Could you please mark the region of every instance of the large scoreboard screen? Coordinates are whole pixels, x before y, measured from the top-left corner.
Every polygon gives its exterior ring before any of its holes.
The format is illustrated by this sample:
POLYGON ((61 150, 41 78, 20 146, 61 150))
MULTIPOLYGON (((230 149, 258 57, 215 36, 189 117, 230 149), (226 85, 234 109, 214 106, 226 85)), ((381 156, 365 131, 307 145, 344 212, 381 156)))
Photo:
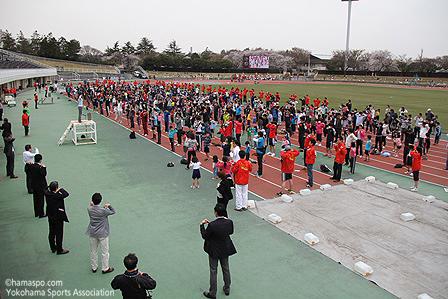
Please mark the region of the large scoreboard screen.
POLYGON ((244 56, 243 59, 243 68, 260 69, 268 69, 269 67, 269 56, 244 56))

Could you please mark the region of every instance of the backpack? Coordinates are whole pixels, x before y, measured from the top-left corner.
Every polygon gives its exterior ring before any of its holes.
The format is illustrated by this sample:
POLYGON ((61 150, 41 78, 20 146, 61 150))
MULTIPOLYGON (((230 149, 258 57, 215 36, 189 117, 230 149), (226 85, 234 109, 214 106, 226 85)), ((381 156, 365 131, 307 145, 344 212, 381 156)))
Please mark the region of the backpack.
POLYGON ((136 135, 134 131, 133 131, 129 134, 129 138, 132 139, 136 139, 136 135))
POLYGON ((184 158, 183 157, 180 161, 180 164, 187 165, 188 165, 188 161, 184 158))
POLYGON ((401 164, 397 164, 393 167, 396 168, 401 168, 404 166, 401 164))
POLYGON ((173 162, 169 162, 168 164, 167 162, 167 167, 174 167, 174 163, 173 162))
POLYGON ((325 173, 331 172, 331 170, 327 165, 321 164, 320 167, 321 171, 325 173))

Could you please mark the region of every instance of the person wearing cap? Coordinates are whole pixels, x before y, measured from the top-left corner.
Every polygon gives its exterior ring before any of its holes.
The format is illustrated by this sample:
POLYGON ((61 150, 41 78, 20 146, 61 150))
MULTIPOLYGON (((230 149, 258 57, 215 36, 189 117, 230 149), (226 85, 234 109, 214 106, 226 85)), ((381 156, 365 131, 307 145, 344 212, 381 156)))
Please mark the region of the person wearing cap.
POLYGON ((291 146, 287 145, 284 150, 280 152, 281 160, 282 182, 282 187, 281 191, 276 194, 280 196, 283 195, 283 191, 286 190, 287 193, 292 194, 293 192, 292 190, 293 186, 292 175, 294 171, 295 161, 296 157, 301 153, 297 150, 291 150, 291 146), (289 189, 286 188, 287 182, 289 183, 289 189))

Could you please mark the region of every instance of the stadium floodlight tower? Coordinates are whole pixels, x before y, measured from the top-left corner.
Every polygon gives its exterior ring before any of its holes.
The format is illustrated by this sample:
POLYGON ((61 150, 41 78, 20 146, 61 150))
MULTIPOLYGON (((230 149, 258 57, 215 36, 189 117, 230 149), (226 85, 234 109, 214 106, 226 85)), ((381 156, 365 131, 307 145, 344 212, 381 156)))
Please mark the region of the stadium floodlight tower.
POLYGON ((344 75, 346 71, 348 66, 349 47, 350 25, 351 15, 351 6, 353 1, 360 1, 358 0, 342 0, 342 2, 348 2, 348 13, 347 28, 346 47, 345 57, 344 68, 344 75))

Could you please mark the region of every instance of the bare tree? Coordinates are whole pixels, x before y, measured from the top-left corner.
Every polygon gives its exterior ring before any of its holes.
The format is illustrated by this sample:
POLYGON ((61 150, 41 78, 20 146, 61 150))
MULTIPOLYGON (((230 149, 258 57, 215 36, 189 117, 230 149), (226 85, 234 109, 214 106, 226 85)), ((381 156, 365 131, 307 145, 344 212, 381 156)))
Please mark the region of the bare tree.
POLYGON ((376 50, 378 51, 373 51, 370 56, 370 66, 369 70, 382 72, 380 71, 392 71, 394 68, 394 61, 393 56, 391 52, 387 50, 376 50))
POLYGON ((81 60, 84 60, 90 62, 99 62, 102 60, 104 53, 99 50, 88 45, 84 45, 86 46, 82 46, 80 50, 80 56, 81 60))
POLYGON ((286 53, 288 55, 292 58, 293 62, 297 68, 300 68, 308 63, 308 60, 311 54, 311 52, 307 50, 300 48, 294 47, 290 50, 287 50, 286 53))
POLYGON ((395 64, 397 68, 400 72, 408 72, 411 70, 412 64, 412 59, 407 57, 406 53, 401 55, 399 55, 398 58, 395 59, 395 64))

